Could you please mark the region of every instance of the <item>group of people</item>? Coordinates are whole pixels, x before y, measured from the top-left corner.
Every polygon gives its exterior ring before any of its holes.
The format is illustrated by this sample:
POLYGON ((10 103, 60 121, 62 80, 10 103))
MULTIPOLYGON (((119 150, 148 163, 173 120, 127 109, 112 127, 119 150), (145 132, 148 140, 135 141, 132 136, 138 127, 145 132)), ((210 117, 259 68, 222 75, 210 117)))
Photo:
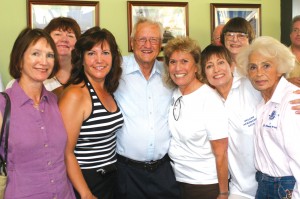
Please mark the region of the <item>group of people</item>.
MULTIPOLYGON (((265 36, 256 38, 252 27, 245 19, 237 17, 230 20, 221 28, 221 33, 213 36, 222 43, 208 46, 202 51, 196 41, 188 37, 177 37, 168 41, 164 48, 164 62, 156 60, 161 50, 164 30, 161 23, 141 17, 133 27, 130 43, 133 51, 131 55, 122 57, 115 38, 111 32, 104 28, 92 27, 81 35, 79 25, 72 18, 60 17, 52 20, 44 30, 27 28, 21 32, 15 42, 11 53, 9 71, 14 80, 6 91, 12 102, 8 148, 8 181, 4 198, 33 198, 134 199, 219 199, 226 198, 235 199, 300 198, 300 145, 296 143, 300 138, 298 131, 300 126, 299 105, 299 90, 296 77, 288 76, 294 67, 295 57, 289 49, 273 38, 265 36)), ((6 100, 0 95, 0 127, 6 100)), ((292 27, 291 38, 294 33, 300 38, 300 16, 296 27, 292 27)), ((291 46, 293 52, 298 48, 291 46)))

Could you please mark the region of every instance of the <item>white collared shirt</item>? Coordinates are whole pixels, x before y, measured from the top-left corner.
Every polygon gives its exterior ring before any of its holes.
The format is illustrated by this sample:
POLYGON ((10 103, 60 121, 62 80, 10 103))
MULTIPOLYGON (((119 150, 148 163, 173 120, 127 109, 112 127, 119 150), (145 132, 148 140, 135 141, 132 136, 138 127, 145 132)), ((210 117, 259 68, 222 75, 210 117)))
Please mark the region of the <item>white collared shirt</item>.
POLYGON ((288 176, 294 176, 296 179, 296 185, 293 192, 293 198, 300 198, 299 190, 300 180, 300 115, 295 113, 291 108, 290 100, 300 98, 292 92, 300 88, 288 82, 283 76, 279 82, 270 100, 265 103, 263 99, 257 108, 257 122, 255 128, 255 140, 254 144, 255 148, 255 165, 258 170, 273 177, 288 176))
POLYGON ((155 61, 150 77, 148 80, 144 77, 137 62, 135 60, 134 55, 123 57, 123 62, 122 67, 123 71, 119 86, 114 95, 121 110, 124 118, 124 125, 117 133, 117 153, 123 156, 140 161, 148 161, 161 159, 168 151, 171 135, 168 126, 168 109, 171 102, 172 90, 164 86, 162 79, 163 67, 161 62, 155 61))
POLYGON ((230 188, 230 194, 240 195, 249 198, 254 198, 257 188, 257 184, 255 177, 256 170, 254 164, 254 128, 256 120, 256 106, 261 100, 261 94, 254 88, 249 80, 245 77, 239 75, 234 77, 231 89, 227 97, 226 101, 223 99, 229 120, 229 138, 228 136, 229 143, 228 152, 229 170, 231 175, 231 179, 229 184, 230 188))

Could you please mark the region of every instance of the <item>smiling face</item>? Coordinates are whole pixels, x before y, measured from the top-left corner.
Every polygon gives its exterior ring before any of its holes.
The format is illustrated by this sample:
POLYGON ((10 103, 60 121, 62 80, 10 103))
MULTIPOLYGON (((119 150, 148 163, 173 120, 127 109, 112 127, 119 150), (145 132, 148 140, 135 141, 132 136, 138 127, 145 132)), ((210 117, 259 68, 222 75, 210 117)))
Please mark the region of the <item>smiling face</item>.
POLYGON ((265 100, 266 100, 270 99, 273 93, 274 92, 282 74, 277 72, 278 65, 275 58, 267 58, 263 56, 257 52, 253 52, 249 57, 248 72, 248 76, 252 84, 257 90, 261 91, 262 94, 265 100))
POLYGON ((172 81, 178 86, 182 93, 185 93, 185 91, 190 89, 193 85, 194 80, 195 81, 199 81, 196 79, 196 74, 195 74, 198 70, 197 66, 193 57, 190 53, 179 51, 174 51, 170 57, 169 64, 168 63, 170 78, 171 76, 172 81))
POLYGON ((84 55, 84 59, 83 63, 85 74, 90 78, 88 79, 93 80, 97 82, 104 82, 107 74, 110 72, 112 65, 112 55, 109 44, 105 41, 102 42, 104 43, 99 43, 95 45, 92 49, 85 52, 84 55))
POLYGON ((64 31, 60 29, 56 29, 50 33, 50 35, 54 41, 58 52, 59 57, 60 56, 71 56, 71 52, 74 48, 75 44, 77 40, 75 34, 73 30, 69 29, 66 31, 64 31))
POLYGON ((226 32, 224 36, 224 42, 225 46, 229 51, 230 52, 232 57, 235 58, 237 54, 239 54, 243 48, 249 45, 249 41, 248 36, 245 35, 247 34, 236 32, 226 32))
POLYGON ((131 46, 133 50, 134 54, 136 60, 140 66, 147 65, 152 67, 158 54, 159 54, 161 46, 161 41, 160 30, 158 26, 154 24, 151 24, 146 22, 138 25, 134 38, 132 38, 131 42, 131 46))
POLYGON ((226 59, 220 56, 214 55, 212 55, 205 64, 205 72, 208 82, 217 89, 217 90, 222 88, 225 87, 231 86, 233 79, 232 73, 233 71, 233 67, 228 63, 226 59))
POLYGON ((21 75, 20 79, 25 80, 38 82, 42 82, 41 83, 49 77, 53 69, 54 65, 54 52, 49 43, 48 44, 45 38, 41 38, 35 43, 30 45, 24 53, 21 65, 21 75))

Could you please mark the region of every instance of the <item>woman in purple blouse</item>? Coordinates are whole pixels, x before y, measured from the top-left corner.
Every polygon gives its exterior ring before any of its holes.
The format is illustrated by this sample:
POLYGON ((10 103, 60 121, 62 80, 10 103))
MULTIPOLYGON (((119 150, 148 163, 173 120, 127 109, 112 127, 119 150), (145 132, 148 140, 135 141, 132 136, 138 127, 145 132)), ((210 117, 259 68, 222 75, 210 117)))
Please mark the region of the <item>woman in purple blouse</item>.
MULTIPOLYGON (((42 30, 26 28, 20 34, 15 42, 11 53, 9 69, 11 76, 16 79, 12 87, 6 90, 11 100, 11 110, 10 131, 8 145, 8 161, 7 159, 8 181, 4 199, 48 199, 52 198, 65 199, 73 199, 75 196, 71 185, 68 179, 64 159, 64 153, 67 137, 66 131, 58 108, 56 95, 46 90, 42 82, 53 76, 57 71, 59 67, 57 53, 54 42, 48 34, 42 30)), ((2 117, 5 104, 4 98, 0 95, 0 128, 2 125, 2 117)), ((1 146, 1 154, 4 150, 1 146)))

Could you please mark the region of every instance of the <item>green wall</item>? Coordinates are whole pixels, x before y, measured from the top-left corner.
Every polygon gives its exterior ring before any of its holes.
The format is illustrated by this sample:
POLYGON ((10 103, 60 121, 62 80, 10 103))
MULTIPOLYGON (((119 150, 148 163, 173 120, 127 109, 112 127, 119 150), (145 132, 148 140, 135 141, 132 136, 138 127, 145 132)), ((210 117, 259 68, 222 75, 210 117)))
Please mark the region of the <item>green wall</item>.
MULTIPOLYGON (((227 0, 216 0, 212 1, 208 0, 175 0, 178 2, 189 2, 189 36, 199 41, 202 48, 210 43, 210 3, 226 3, 257 4, 261 4, 262 12, 262 35, 267 35, 275 37, 276 39, 280 39, 280 0, 237 0, 233 1, 227 0)), ((21 30, 26 27, 27 21, 27 0, 0 0, 0 25, 1 29, 0 34, 0 71, 5 85, 10 79, 8 72, 9 56, 14 41, 21 30)), ((109 29, 114 34, 121 49, 123 55, 128 55, 127 42, 127 0, 100 0, 100 27, 109 29)), ((167 1, 173 2, 170 0, 162 0, 167 1)))

